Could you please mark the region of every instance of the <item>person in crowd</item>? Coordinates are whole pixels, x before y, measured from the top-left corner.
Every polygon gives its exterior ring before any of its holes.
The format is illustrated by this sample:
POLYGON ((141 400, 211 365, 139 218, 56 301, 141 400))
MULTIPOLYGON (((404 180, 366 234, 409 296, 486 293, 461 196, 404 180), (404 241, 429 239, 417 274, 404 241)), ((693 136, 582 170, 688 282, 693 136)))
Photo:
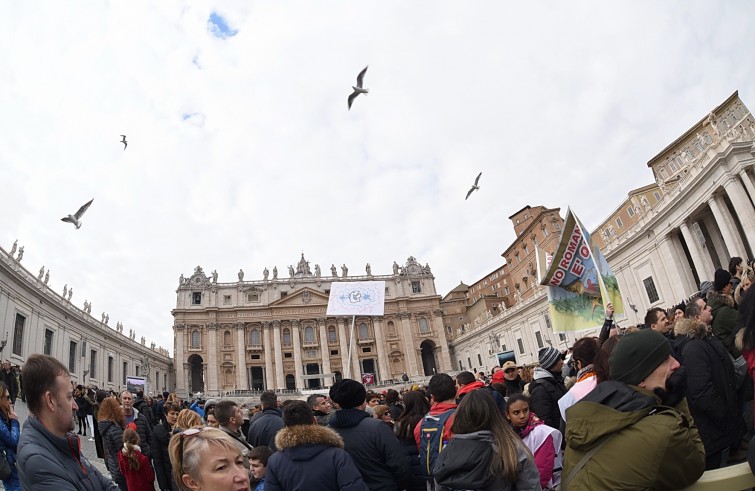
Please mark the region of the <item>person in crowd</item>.
POLYGON ((719 340, 709 335, 708 327, 712 319, 711 308, 703 300, 698 298, 687 306, 685 319, 678 322, 675 328, 676 332, 675 355, 680 364, 685 367, 686 377, 686 396, 690 410, 704 445, 706 454, 706 470, 717 469, 727 464, 730 448, 738 444, 745 432, 745 428, 736 391, 734 369, 729 355, 719 340))
POLYGON ((668 339, 670 344, 673 342, 673 331, 671 330, 669 321, 666 315, 665 310, 659 307, 653 307, 647 311, 644 321, 644 328, 651 329, 663 335, 668 339))
POLYGON ((21 489, 38 491, 71 489, 116 491, 118 487, 81 455, 79 437, 72 431, 76 428, 72 413, 77 409, 68 368, 52 356, 33 354, 27 358, 22 370, 29 415, 23 426, 16 457, 16 461, 21 489))
POLYGON ((569 389, 567 393, 558 400, 559 409, 562 419, 566 422, 566 409, 570 407, 594 389, 598 383, 607 379, 608 375, 607 356, 601 353, 600 346, 597 338, 591 337, 586 337, 580 339, 574 344, 571 363, 573 363, 577 371, 576 380, 575 384, 569 389))
POLYGON ((132 423, 135 426, 141 442, 142 442, 140 447, 141 453, 147 457, 151 461, 153 455, 150 443, 152 439, 152 430, 148 418, 137 410, 133 405, 133 396, 131 392, 127 390, 121 392, 120 396, 125 425, 127 426, 132 423))
POLYGON ((201 399, 198 398, 190 404, 189 409, 190 409, 196 412, 200 417, 200 419, 204 419, 204 409, 205 401, 201 399))
POLYGON ((598 339, 598 343, 601 345, 610 337, 616 334, 618 330, 616 325, 613 321, 614 308, 612 304, 608 303, 605 307, 605 316, 604 323, 599 333, 598 339))
POLYGON ((545 347, 539 350, 538 357, 540 366, 534 369, 534 379, 529 388, 529 392, 531 399, 531 410, 550 427, 563 431, 563 424, 558 403, 559 399, 565 395, 566 389, 561 374, 561 369, 563 365, 563 358, 560 352, 552 347, 545 347))
MULTIPOLYGON (((508 399, 506 417, 514 430, 533 454, 535 463, 539 471, 540 483, 543 489, 556 489, 559 484, 563 457, 561 448, 563 437, 559 431, 544 424, 529 408, 529 398, 522 394, 515 394, 508 399)), ((589 338, 594 340, 597 345, 597 338, 589 338)))
POLYGON ((127 491, 126 481, 124 477, 120 472, 118 462, 118 454, 123 446, 123 442, 122 437, 125 426, 123 411, 115 397, 107 397, 101 404, 98 414, 99 418, 98 423, 99 429, 102 436, 105 453, 105 462, 110 475, 117 484, 121 491, 127 491))
POLYGON ((462 371, 456 376, 456 380, 458 388, 457 395, 457 402, 460 402, 463 397, 468 393, 474 390, 484 389, 490 391, 492 396, 502 413, 503 414, 505 410, 505 397, 500 393, 486 386, 485 383, 477 379, 473 373, 468 371, 462 371))
POLYGON ((650 328, 622 336, 609 358, 610 380, 598 384, 595 389, 567 410, 566 441, 561 487, 564 491, 588 489, 680 489, 697 481, 705 470, 705 450, 686 401, 683 377, 674 374, 680 368, 665 337, 650 328))
POLYGON ((419 463, 424 479, 431 481, 433 467, 438 455, 452 438, 453 434, 451 430, 457 407, 456 400, 456 387, 452 378, 443 372, 432 376, 428 384, 431 406, 430 411, 419 420, 414 429, 414 439, 419 452, 419 463))
POLYGON ((165 415, 163 411, 163 407, 166 402, 170 392, 163 391, 160 397, 155 406, 155 413, 159 424, 165 422, 165 415))
POLYGON ((125 477, 128 491, 154 491, 154 484, 155 476, 154 471, 147 456, 142 453, 139 445, 140 441, 138 433, 130 428, 126 428, 123 433, 122 437, 124 444, 123 448, 117 455, 120 473, 125 477))
POLYGON ((78 386, 74 393, 74 397, 78 408, 76 412, 76 416, 78 421, 78 435, 82 435, 82 430, 85 438, 87 435, 87 411, 89 407, 89 403, 84 396, 86 389, 82 386, 78 386))
POLYGON ((4 490, 9 491, 20 491, 21 489, 17 466, 16 465, 16 454, 20 437, 20 427, 18 419, 10 402, 10 394, 8 388, 2 383, 0 383, 0 452, 3 452, 11 470, 10 476, 2 481, 4 490))
POLYGON ((247 441, 240 429, 243 424, 243 414, 241 408, 234 401, 227 399, 222 399, 215 405, 214 412, 219 424, 219 429, 227 434, 236 444, 243 457, 243 464, 248 471, 249 467, 248 455, 253 446, 247 441))
POLYGON ((745 293, 748 291, 752 283, 755 279, 755 271, 748 264, 743 267, 741 282, 737 286, 734 291, 734 300, 737 305, 741 305, 743 301, 745 293))
POLYGON ((493 379, 494 383, 501 382, 506 385, 506 394, 509 396, 523 392, 525 383, 521 376, 518 374, 516 363, 512 361, 508 361, 503 364, 500 370, 493 374, 493 379))
POLYGON ((143 389, 137 389, 136 393, 136 397, 133 402, 133 408, 140 414, 144 416, 149 426, 150 430, 155 427, 156 421, 153 411, 146 399, 145 398, 143 389))
POLYGON ((266 491, 290 491, 306 489, 315 491, 368 490, 363 478, 349 454, 343 450, 344 442, 336 432, 329 428, 317 424, 310 406, 305 401, 292 401, 283 407, 283 418, 285 426, 276 436, 276 446, 279 450, 270 457, 266 473, 265 484, 266 491))
POLYGON ((265 487, 265 480, 266 470, 269 459, 273 452, 269 447, 262 446, 252 448, 249 454, 250 471, 255 484, 254 491, 264 491, 265 487))
POLYGON ((243 421, 244 421, 242 425, 241 430, 242 435, 247 436, 250 428, 251 422, 251 412, 247 404, 242 404, 241 409, 242 409, 243 421))
POLYGON ((394 421, 389 411, 389 406, 385 405, 378 405, 373 408, 374 412, 374 418, 384 422, 392 429, 394 425, 394 421))
POLYGON ((176 435, 171 439, 169 447, 170 459, 173 470, 173 476, 181 491, 250 491, 250 483, 248 471, 244 466, 244 458, 241 453, 233 438, 220 429, 208 428, 192 428, 176 435))
POLYGON ((88 438, 90 442, 94 439, 96 449, 97 457, 103 459, 105 458, 105 451, 102 436, 100 433, 98 424, 95 423, 98 421, 99 409, 101 404, 106 398, 111 397, 109 393, 103 390, 99 390, 89 389, 87 398, 90 402, 91 414, 87 413, 87 418, 90 428, 93 432, 93 437, 88 438))
POLYGON ((178 404, 166 402, 161 406, 164 413, 162 418, 163 422, 159 424, 154 428, 151 446, 153 450, 153 458, 155 471, 159 487, 161 491, 175 491, 179 488, 174 480, 169 453, 169 443, 173 432, 173 428, 176 424, 180 409, 178 404))
POLYGON ((366 391, 363 385, 353 379, 343 379, 332 386, 329 393, 330 399, 341 408, 330 417, 329 427, 335 430, 343 440, 345 451, 350 455, 363 477, 370 491, 383 491, 401 489, 409 479, 409 471, 402 447, 387 425, 370 417, 364 410, 366 406, 366 391))
POLYGON ((272 391, 264 391, 260 397, 262 412, 255 417, 251 423, 248 435, 247 440, 252 446, 267 446, 275 451, 275 435, 284 425, 278 403, 276 394, 272 391))
POLYGON ((216 428, 220 427, 216 417, 215 416, 215 411, 214 407, 205 411, 205 424, 210 427, 216 428))
POLYGON ((2 364, 2 368, 0 371, 0 382, 4 383, 8 389, 10 394, 10 399, 11 405, 13 406, 18 395, 19 389, 19 385, 16 376, 15 372, 12 370, 10 361, 6 360, 2 364))
POLYGON ((427 472, 422 469, 420 465, 418 448, 414 434, 414 430, 419 423, 430 410, 430 406, 426 398, 422 392, 416 391, 411 391, 403 394, 403 401, 404 409, 394 424, 394 433, 400 442, 404 447, 410 471, 411 479, 407 486, 407 491, 425 491, 427 482, 426 476, 427 472))
POLYGON ((683 301, 678 305, 674 306, 670 308, 666 314, 666 316, 669 322, 669 332, 673 334, 676 323, 680 320, 685 318, 686 303, 683 301))
POLYGON ((467 394, 460 403, 452 426, 454 436, 443 451, 439 453, 433 467, 433 475, 437 490, 442 491, 462 489, 476 489, 497 490, 516 489, 517 491, 540 490, 540 478, 533 457, 505 420, 492 397, 488 391, 476 390, 467 394))
POLYGON ((726 348, 729 353, 735 358, 741 355, 734 345, 735 331, 738 321, 739 314, 734 305, 734 300, 731 294, 732 290, 731 280, 732 276, 727 270, 719 269, 715 271, 713 289, 707 293, 706 297, 707 303, 710 306, 713 317, 711 324, 713 334, 726 348))
POLYGON ((173 433, 179 433, 187 429, 204 426, 199 414, 190 408, 180 410, 173 428, 173 433))
POLYGON ((307 403, 309 404, 318 423, 323 426, 327 426, 327 422, 331 411, 331 407, 327 397, 321 394, 312 394, 307 399, 307 403))
POLYGON ((389 406, 389 411, 393 420, 396 421, 400 415, 403 411, 404 407, 402 402, 401 397, 398 391, 394 389, 388 389, 385 394, 385 404, 389 406))
POLYGON ((744 358, 747 364, 747 369, 751 380, 755 380, 755 294, 748 292, 744 297, 739 308, 739 318, 737 326, 736 344, 736 348, 741 351, 744 358))
POLYGON ((728 267, 728 271, 732 277, 731 281, 732 285, 732 291, 736 289, 740 282, 741 281, 744 263, 741 257, 732 257, 729 262, 728 267))

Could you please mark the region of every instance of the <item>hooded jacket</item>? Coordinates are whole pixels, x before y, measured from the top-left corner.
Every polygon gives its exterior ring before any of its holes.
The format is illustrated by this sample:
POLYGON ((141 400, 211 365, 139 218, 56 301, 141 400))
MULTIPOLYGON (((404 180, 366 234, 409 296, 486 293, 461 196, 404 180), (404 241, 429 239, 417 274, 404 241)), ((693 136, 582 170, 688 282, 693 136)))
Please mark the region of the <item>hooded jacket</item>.
POLYGON ((368 491, 368 489, 352 458, 343 449, 343 441, 339 435, 329 428, 313 425, 285 427, 276 434, 276 446, 279 451, 273 454, 269 459, 265 476, 265 491, 271 491, 368 491))
POLYGON ((713 319, 711 326, 714 335, 735 358, 741 354, 734 345, 734 334, 739 318, 739 313, 734 307, 734 300, 732 296, 711 290, 707 294, 707 303, 711 308, 713 319))
POLYGON ((373 491, 394 491, 402 488, 409 481, 409 468, 403 447, 393 433, 388 425, 376 419, 370 417, 366 412, 356 408, 336 410, 329 420, 329 427, 336 431, 344 441, 344 449, 351 457, 361 473, 368 488, 373 491))
POLYGON ((567 391, 560 376, 556 378, 553 373, 540 367, 535 367, 533 376, 534 380, 530 384, 529 389, 531 402, 530 407, 533 412, 549 426, 562 431, 563 425, 558 403, 559 399, 565 395, 567 391))
POLYGON ((120 473, 118 461, 118 454, 123 446, 123 432, 125 428, 119 424, 108 420, 98 421, 98 427, 102 437, 106 455, 105 463, 108 470, 114 481, 125 488, 125 478, 120 473))
POLYGON ((697 481, 705 470, 705 450, 684 398, 676 407, 660 406, 660 397, 647 390, 615 381, 605 381, 573 406, 567 409, 566 449, 561 480, 564 491, 593 489, 628 490, 664 490, 681 489, 697 481), (576 475, 570 476, 573 468, 589 450, 602 443, 603 445, 576 475), (566 487, 563 482, 570 479, 566 487))
POLYGON ((276 434, 284 425, 280 410, 273 408, 266 408, 261 412, 254 416, 251 422, 247 438, 247 442, 253 446, 269 446, 273 451, 277 450, 275 446, 275 438, 276 434))
POLYGON ((152 444, 155 473, 158 481, 159 489, 169 491, 177 491, 178 488, 174 480, 168 449, 169 442, 172 435, 172 430, 166 421, 155 426, 152 436, 152 444))
POLYGON ((675 326, 676 341, 673 347, 678 360, 685 368, 687 389, 686 395, 690 410, 708 456, 717 453, 734 444, 744 435, 745 427, 736 392, 734 369, 729 354, 719 340, 708 335, 706 324, 692 319, 680 319, 675 326))
POLYGON ((24 423, 16 457, 20 481, 23 489, 39 491, 118 491, 117 485, 98 471, 80 451, 80 439, 72 433, 63 438, 57 436, 48 431, 35 416, 30 415, 24 423))

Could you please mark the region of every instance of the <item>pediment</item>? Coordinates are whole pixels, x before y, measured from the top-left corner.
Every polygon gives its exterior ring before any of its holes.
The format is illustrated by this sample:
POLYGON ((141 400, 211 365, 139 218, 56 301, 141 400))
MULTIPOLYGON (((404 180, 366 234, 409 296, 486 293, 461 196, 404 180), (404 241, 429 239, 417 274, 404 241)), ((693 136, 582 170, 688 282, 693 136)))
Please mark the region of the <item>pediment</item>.
POLYGON ((295 291, 269 304, 270 307, 309 306, 315 306, 327 305, 329 297, 325 293, 306 287, 295 291))

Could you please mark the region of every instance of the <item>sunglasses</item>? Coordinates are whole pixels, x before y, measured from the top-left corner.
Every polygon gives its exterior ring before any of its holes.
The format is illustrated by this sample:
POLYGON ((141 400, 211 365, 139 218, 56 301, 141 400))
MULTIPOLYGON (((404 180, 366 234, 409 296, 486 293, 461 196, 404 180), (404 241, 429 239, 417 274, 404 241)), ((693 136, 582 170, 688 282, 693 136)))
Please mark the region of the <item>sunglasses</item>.
POLYGON ((517 370, 513 368, 510 368, 503 371, 506 373, 514 372, 517 370))
POLYGON ((197 435, 209 427, 203 427, 201 428, 191 428, 184 431, 179 434, 180 439, 179 446, 179 468, 181 472, 184 472, 184 466, 183 468, 184 460, 184 440, 192 437, 197 435))

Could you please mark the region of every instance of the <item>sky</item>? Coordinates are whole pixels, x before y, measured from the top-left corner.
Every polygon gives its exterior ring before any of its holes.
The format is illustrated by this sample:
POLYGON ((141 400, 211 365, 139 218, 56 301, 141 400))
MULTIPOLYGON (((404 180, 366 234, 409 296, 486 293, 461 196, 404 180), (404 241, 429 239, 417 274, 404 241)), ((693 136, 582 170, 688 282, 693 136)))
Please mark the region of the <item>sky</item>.
POLYGON ((240 267, 251 281, 277 266, 283 277, 302 252, 312 265, 347 264, 351 274, 361 273, 369 261, 373 274, 390 274, 394 259, 402 265, 410 255, 431 266, 440 296, 462 282, 472 283, 504 264, 501 254, 515 238, 509 216, 526 205, 572 208, 589 229, 597 226, 634 189, 655 181, 646 162, 738 89, 747 107, 755 107, 754 3, 686 1, 376 2, 128 1, 4 2, 0 4, 0 246, 8 252, 16 239, 26 248, 22 264, 35 274, 43 265, 50 270, 50 287, 61 293, 64 284, 74 288, 73 304, 90 300, 95 318, 107 311, 111 322, 172 350, 172 324, 179 276, 201 265, 206 273, 217 270, 220 282, 235 282, 240 267), (59 220, 94 197, 80 230, 59 220), (346 108, 358 72, 369 65, 363 85, 371 91, 346 108), (480 190, 463 199, 479 171, 480 190), (119 141, 127 134, 127 150, 119 141))

